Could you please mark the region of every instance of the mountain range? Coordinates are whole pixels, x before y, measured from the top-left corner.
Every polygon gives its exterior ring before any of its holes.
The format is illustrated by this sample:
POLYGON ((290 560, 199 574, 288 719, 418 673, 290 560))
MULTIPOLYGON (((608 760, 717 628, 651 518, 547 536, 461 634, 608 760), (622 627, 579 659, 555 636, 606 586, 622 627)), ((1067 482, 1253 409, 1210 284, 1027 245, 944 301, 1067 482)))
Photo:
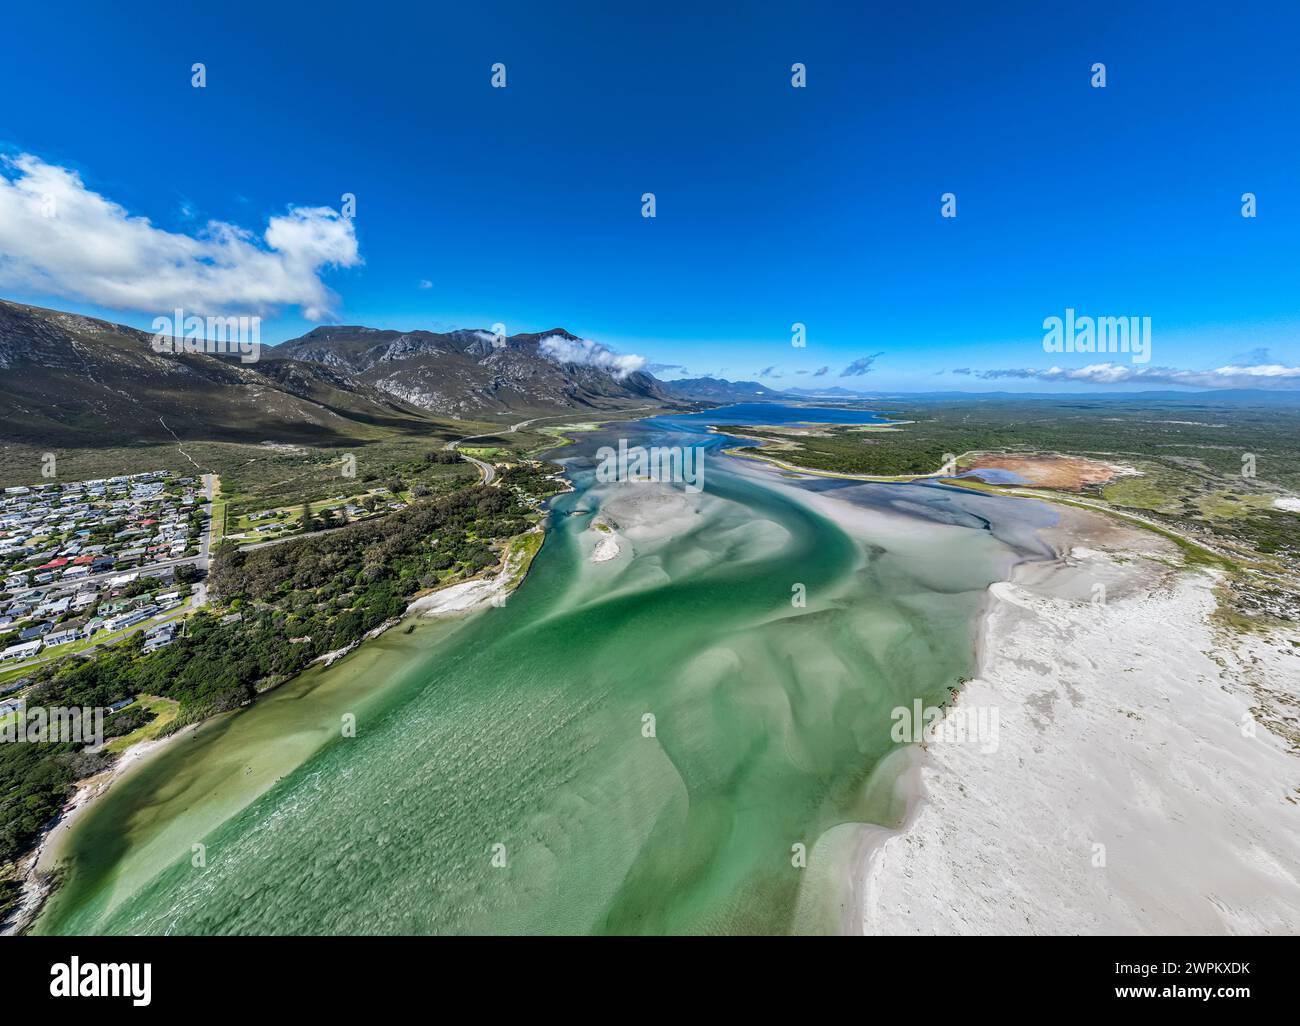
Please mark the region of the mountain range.
POLYGON ((0 300, 0 429, 8 441, 46 447, 101 447, 174 434, 177 439, 253 443, 269 440, 315 444, 340 443, 376 427, 418 431, 421 421, 497 421, 521 415, 541 415, 677 404, 678 396, 650 374, 559 360, 548 355, 543 339, 570 345, 557 351, 582 353, 578 337, 562 329, 497 339, 486 332, 398 332, 355 326, 322 327, 278 346, 263 346, 259 361, 244 363, 234 356, 154 352, 152 333, 118 323, 0 300))
MULTIPOLYGON (((700 377, 664 382, 640 370, 627 372, 624 359, 563 329, 501 337, 479 329, 445 332, 384 330, 360 326, 324 326, 277 346, 264 346, 257 362, 200 353, 155 353, 150 332, 104 320, 0 300, 0 428, 6 442, 39 449, 78 447, 90 449, 174 439, 256 444, 267 440, 327 446, 391 431, 421 435, 436 426, 443 434, 457 434, 456 421, 503 423, 522 418, 704 404, 762 401, 805 401, 812 397, 852 400, 869 394, 841 387, 773 389, 759 382, 700 377)), ((1169 402, 1294 404, 1297 393, 1222 391, 1199 396, 1186 392, 1154 393, 1169 402)), ((1098 403, 1121 401, 1125 397, 1096 393, 1077 400, 1098 403)))
MULTIPOLYGON (((269 360, 304 362, 324 367, 412 406, 454 419, 479 419, 505 413, 537 413, 616 408, 631 401, 642 405, 671 402, 675 397, 659 380, 644 372, 621 373, 603 365, 559 359, 555 354, 586 354, 583 340, 560 327, 547 332, 500 336, 476 329, 447 332, 381 330, 359 326, 321 327, 263 352, 269 360)), ((601 358, 599 349, 591 359, 601 358)))

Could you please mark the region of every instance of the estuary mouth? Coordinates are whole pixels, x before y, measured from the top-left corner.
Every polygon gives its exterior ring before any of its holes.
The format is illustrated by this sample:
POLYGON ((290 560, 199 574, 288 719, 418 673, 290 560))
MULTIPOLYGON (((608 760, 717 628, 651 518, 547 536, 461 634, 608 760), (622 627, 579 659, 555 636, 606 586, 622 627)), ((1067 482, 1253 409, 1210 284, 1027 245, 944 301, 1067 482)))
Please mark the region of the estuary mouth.
POLYGON ((555 498, 546 541, 521 588, 504 603, 455 624, 424 624, 409 635, 393 631, 333 666, 152 761, 108 792, 67 844, 71 874, 39 925, 41 930, 328 932, 365 924, 378 931, 837 932, 851 866, 829 873, 825 861, 853 858, 843 827, 887 823, 895 813, 871 780, 892 749, 890 710, 917 700, 939 702, 973 666, 976 629, 985 589, 1019 555, 943 489, 873 496, 869 489, 810 489, 728 456, 703 424, 624 423, 581 436, 564 454, 575 489, 555 498), (706 445, 705 486, 700 492, 655 481, 600 482, 591 468, 591 453, 619 437, 649 444, 706 445), (218 855, 201 875, 175 853, 187 835, 218 855), (259 741, 293 716, 295 743, 266 753, 259 741), (348 709, 357 713, 356 738, 330 738, 324 726, 348 709), (791 852, 820 850, 822 872, 807 875, 791 866, 791 852), (597 534, 617 539, 617 556, 593 562, 597 534), (508 872, 483 856, 493 844, 503 844, 508 872), (130 826, 118 844, 103 844, 110 823, 130 826), (322 730, 302 728, 309 707, 322 730), (242 901, 251 885, 267 900, 242 901))

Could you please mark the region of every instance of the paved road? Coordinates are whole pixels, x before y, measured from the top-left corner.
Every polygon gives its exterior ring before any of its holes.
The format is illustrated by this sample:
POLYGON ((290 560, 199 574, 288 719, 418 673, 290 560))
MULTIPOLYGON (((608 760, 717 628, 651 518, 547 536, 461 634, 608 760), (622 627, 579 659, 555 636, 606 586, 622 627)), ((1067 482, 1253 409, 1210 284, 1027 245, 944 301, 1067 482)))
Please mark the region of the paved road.
POLYGON ((207 603, 207 578, 210 566, 210 552, 214 523, 212 500, 215 495, 216 474, 204 474, 201 479, 203 483, 202 493, 208 500, 207 506, 208 516, 200 537, 199 552, 196 563, 202 577, 194 589, 193 606, 197 608, 207 603))
MULTIPOLYGON (((496 479, 496 473, 494 467, 490 464, 464 453, 459 453, 462 458, 475 465, 483 475, 482 484, 489 485, 496 479)), ((448 442, 443 449, 455 451, 461 443, 479 438, 492 437, 503 432, 499 430, 476 435, 468 436, 448 442)), ((509 433, 514 433, 520 428, 541 418, 516 423, 508 429, 509 433)))
POLYGON ((34 668, 44 664, 51 663, 69 654, 73 654, 80 658, 87 658, 106 648, 114 647, 133 635, 157 626, 161 623, 180 620, 193 609, 197 607, 197 603, 189 606, 184 605, 168 611, 162 616, 153 617, 127 629, 120 634, 115 634, 112 640, 100 640, 89 646, 74 653, 60 652, 61 646, 51 649, 43 649, 38 658, 18 663, 8 663, 0 664, 0 670, 6 672, 17 669, 34 668))
MULTIPOLYGON (((198 556, 147 564, 137 569, 143 576, 153 576, 151 572, 168 567, 192 564, 200 570, 203 579, 193 586, 191 604, 167 612, 164 616, 151 618, 129 629, 111 642, 98 642, 76 653, 80 657, 88 657, 103 648, 114 645, 134 634, 151 628, 165 621, 175 619, 206 604, 208 595, 206 579, 210 564, 210 551, 212 532, 211 501, 214 496, 215 475, 205 474, 202 478, 202 494, 209 500, 208 509, 209 514, 200 538, 198 556)), ((20 663, 1 665, 3 670, 23 669, 37 666, 50 660, 43 651, 40 657, 20 663)), ((117 570, 77 579, 74 583, 98 582, 135 571, 117 570)), ((56 582, 15 593, 20 594, 47 589, 74 582, 56 582)))
POLYGON ((476 466, 483 475, 483 479, 482 484, 489 485, 496 479, 496 473, 494 467, 490 464, 461 452, 462 457, 476 466))

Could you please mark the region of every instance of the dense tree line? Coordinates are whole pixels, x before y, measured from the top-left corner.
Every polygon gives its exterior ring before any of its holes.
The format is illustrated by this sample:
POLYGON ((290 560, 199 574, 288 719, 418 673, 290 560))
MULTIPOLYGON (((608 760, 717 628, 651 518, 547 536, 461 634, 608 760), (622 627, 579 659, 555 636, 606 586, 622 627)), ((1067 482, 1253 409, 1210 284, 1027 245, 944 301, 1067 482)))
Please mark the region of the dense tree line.
POLYGON ((295 591, 323 589, 331 596, 368 589, 383 581, 392 581, 409 593, 438 582, 427 575, 455 568, 475 570, 496 564, 497 558, 484 542, 517 534, 528 527, 527 510, 507 491, 480 486, 466 489, 439 500, 418 502, 381 520, 358 523, 338 531, 248 551, 225 547, 219 551, 209 584, 221 601, 246 600, 268 602, 295 591))
MULTIPOLYGON (((301 537, 251 552, 224 545, 217 554, 209 582, 213 595, 239 615, 199 612, 186 621, 184 634, 168 646, 145 656, 139 633, 91 660, 72 657, 36 670, 27 696, 29 706, 108 707, 133 695, 150 694, 176 699, 182 708, 171 729, 249 702, 257 692, 291 678, 319 655, 348 646, 376 626, 402 613, 411 594, 451 578, 495 565, 499 558, 487 543, 528 529, 527 508, 508 490, 476 486, 446 497, 421 501, 378 521, 359 523, 327 535, 301 537)), ((70 796, 73 782, 107 761, 72 744, 0 744, 0 864, 20 853, 70 796)), ((129 733, 150 719, 145 711, 129 706, 105 719, 107 737, 129 733)))
POLYGON ((74 753, 72 744, 0 744, 0 824, 0 864, 15 858, 27 845, 44 823, 56 813, 70 793, 74 776, 71 764, 74 753))
POLYGON ((566 486, 564 482, 553 477, 562 471, 561 465, 548 461, 530 462, 520 463, 504 470, 501 474, 502 481, 506 486, 537 498, 548 498, 565 490, 566 486))

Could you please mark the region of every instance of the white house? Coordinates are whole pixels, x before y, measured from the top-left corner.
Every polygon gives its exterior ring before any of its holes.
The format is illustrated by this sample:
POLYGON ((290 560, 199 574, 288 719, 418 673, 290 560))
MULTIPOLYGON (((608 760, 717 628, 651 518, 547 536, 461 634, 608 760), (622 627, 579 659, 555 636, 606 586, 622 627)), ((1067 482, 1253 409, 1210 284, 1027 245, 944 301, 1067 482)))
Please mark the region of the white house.
POLYGON ((0 652, 0 661, 6 661, 29 658, 36 655, 42 646, 42 641, 38 639, 28 642, 12 645, 0 652))

